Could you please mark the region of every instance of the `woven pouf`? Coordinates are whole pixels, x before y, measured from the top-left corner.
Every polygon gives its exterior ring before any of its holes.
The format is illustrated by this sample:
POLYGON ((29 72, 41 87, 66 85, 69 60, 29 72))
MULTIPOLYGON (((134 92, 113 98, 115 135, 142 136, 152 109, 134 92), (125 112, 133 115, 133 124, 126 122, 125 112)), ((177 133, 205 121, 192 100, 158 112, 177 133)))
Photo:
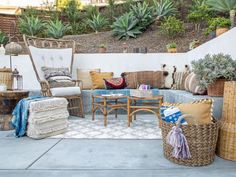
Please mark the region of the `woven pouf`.
POLYGON ((225 159, 236 161, 236 82, 226 82, 225 84, 224 95, 223 112, 222 117, 220 121, 220 128, 218 141, 217 146, 217 155, 225 159))
POLYGON ((48 99, 31 102, 29 108, 29 114, 27 130, 27 136, 28 136, 35 139, 40 139, 48 137, 57 135, 63 133, 67 131, 69 114, 67 108, 68 101, 64 98, 50 98, 48 99))

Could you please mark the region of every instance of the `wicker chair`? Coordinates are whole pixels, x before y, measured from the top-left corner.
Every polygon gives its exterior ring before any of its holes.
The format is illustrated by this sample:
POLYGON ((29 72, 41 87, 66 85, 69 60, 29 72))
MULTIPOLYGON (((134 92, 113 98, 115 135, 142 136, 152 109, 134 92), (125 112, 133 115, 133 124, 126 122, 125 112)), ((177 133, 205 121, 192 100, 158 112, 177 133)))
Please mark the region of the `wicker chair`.
POLYGON ((82 82, 78 80, 73 80, 74 84, 74 87, 67 87, 66 85, 55 88, 51 88, 49 82, 44 78, 44 74, 41 67, 50 67, 55 68, 66 67, 70 69, 70 73, 72 74, 72 70, 74 57, 75 47, 75 42, 71 40, 59 40, 43 38, 30 37, 24 35, 23 38, 30 56, 31 61, 38 80, 41 86, 41 92, 43 96, 47 96, 64 97, 68 100, 69 104, 68 105, 68 110, 71 115, 77 116, 84 117, 82 96, 81 92, 82 88, 82 82))

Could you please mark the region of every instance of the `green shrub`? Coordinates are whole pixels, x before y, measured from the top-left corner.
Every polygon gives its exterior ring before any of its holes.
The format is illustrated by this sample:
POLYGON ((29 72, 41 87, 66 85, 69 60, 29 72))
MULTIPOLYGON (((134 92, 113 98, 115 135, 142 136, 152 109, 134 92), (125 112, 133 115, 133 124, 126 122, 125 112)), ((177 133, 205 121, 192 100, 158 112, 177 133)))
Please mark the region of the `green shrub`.
POLYGON ((70 34, 74 35, 83 34, 87 32, 91 32, 91 31, 88 27, 88 26, 87 22, 82 21, 80 22, 69 24, 67 33, 65 34, 70 34))
POLYGON ((158 20, 159 19, 160 19, 164 17, 172 16, 177 14, 177 8, 175 6, 174 2, 171 0, 162 0, 156 1, 158 0, 153 0, 154 4, 155 12, 158 20))
POLYGON ((66 5, 64 9, 63 10, 63 14, 64 12, 67 18, 71 24, 74 23, 78 22, 81 16, 81 13, 79 9, 78 10, 78 6, 80 6, 80 2, 74 0, 70 0, 66 5))
POLYGON ((208 54, 204 58, 194 61, 191 62, 193 69, 194 73, 197 75, 200 81, 200 86, 203 88, 207 88, 210 84, 214 83, 216 79, 223 78, 229 80, 235 80, 236 78, 236 61, 232 59, 233 58, 229 55, 220 54, 212 55, 212 56, 208 54))
POLYGON ((168 49, 177 48, 177 44, 174 42, 172 43, 170 43, 166 45, 167 50, 168 49))
POLYGON ((184 32, 184 26, 182 21, 170 16, 170 17, 165 18, 164 22, 162 22, 160 27, 162 34, 166 35, 172 38, 177 37, 175 36, 182 35, 184 32))
POLYGON ((87 15, 86 15, 88 19, 92 19, 93 17, 98 15, 99 13, 99 11, 97 7, 95 6, 89 5, 85 7, 85 10, 87 15))
POLYGON ((6 45, 9 39, 8 38, 6 34, 0 30, 0 47, 3 43, 3 45, 6 45))
POLYGON ((138 21, 134 16, 132 13, 125 13, 125 14, 118 18, 116 18, 116 20, 112 25, 113 33, 116 37, 117 35, 119 39, 126 38, 124 39, 129 39, 130 37, 135 38, 137 37, 137 35, 141 34, 141 27, 138 26, 138 21))
POLYGON ((207 35, 212 32, 213 32, 218 28, 229 28, 231 24, 230 19, 229 19, 222 17, 216 17, 218 18, 213 18, 208 21, 208 27, 205 31, 206 36, 207 35))
POLYGON ((24 16, 19 19, 19 24, 20 32, 24 34, 32 36, 36 36, 40 34, 42 34, 42 32, 44 29, 45 24, 42 20, 37 17, 33 16, 24 16))
POLYGON ((138 21, 138 26, 142 28, 142 29, 146 29, 151 23, 153 23, 154 20, 153 15, 153 8, 149 6, 146 2, 142 2, 144 3, 139 3, 136 5, 132 5, 131 8, 131 12, 138 21))
POLYGON ((67 31, 69 26, 68 25, 64 25, 61 20, 56 19, 55 21, 50 20, 47 24, 46 27, 47 31, 47 35, 50 37, 52 37, 56 39, 62 38, 65 34, 67 31))
POLYGON ((108 23, 108 20, 99 13, 98 15, 95 15, 91 18, 93 19, 88 19, 88 20, 87 22, 91 29, 93 29, 96 33, 102 29, 103 28, 105 28, 108 23))

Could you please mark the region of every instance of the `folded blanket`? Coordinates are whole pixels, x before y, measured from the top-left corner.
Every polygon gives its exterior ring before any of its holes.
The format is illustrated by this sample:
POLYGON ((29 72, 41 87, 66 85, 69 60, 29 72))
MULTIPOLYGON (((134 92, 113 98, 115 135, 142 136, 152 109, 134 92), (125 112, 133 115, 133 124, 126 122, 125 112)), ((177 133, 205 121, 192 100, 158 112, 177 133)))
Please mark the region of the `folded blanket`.
POLYGON ((27 127, 28 118, 29 110, 29 106, 32 101, 37 101, 46 99, 50 99, 49 97, 35 96, 34 97, 30 97, 20 100, 14 109, 12 114, 13 116, 11 123, 15 129, 15 136, 17 137, 21 137, 25 135, 27 127))

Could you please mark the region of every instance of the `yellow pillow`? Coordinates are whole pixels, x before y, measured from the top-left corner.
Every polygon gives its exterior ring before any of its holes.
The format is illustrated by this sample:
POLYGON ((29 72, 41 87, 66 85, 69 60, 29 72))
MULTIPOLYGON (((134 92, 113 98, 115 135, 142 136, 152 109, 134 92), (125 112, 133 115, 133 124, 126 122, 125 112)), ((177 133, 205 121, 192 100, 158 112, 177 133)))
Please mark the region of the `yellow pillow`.
POLYGON ((193 116, 195 118, 188 118, 187 116, 186 121, 187 121, 189 125, 193 125, 197 124, 198 125, 211 123, 212 121, 212 111, 213 103, 212 99, 201 99, 203 100, 199 100, 189 103, 178 103, 174 104, 166 103, 162 104, 165 106, 175 106, 179 108, 183 115, 185 114, 189 114, 193 116))
POLYGON ((104 82, 103 78, 104 79, 106 79, 114 77, 113 76, 113 72, 102 72, 90 71, 90 74, 92 82, 92 88, 95 89, 105 89, 104 82))

